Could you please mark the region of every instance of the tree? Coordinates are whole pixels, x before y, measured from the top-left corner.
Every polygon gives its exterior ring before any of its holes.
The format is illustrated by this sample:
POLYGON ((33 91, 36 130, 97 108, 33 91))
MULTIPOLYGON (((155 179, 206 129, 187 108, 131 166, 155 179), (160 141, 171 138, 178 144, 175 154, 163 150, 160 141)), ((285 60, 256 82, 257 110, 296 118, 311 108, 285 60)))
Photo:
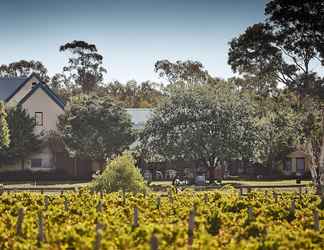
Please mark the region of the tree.
POLYGON ((301 137, 302 127, 300 123, 302 116, 291 107, 290 102, 290 97, 283 94, 278 97, 270 97, 264 98, 261 106, 259 101, 255 101, 257 114, 255 118, 258 131, 257 136, 257 159, 264 165, 273 169, 274 171, 276 164, 284 162, 288 154, 295 150, 295 146, 300 141, 301 137))
POLYGON ((168 80, 171 85, 177 82, 184 82, 190 84, 200 84, 207 83, 211 78, 207 71, 206 71, 201 63, 197 61, 193 61, 189 60, 185 61, 177 61, 173 63, 168 60, 160 60, 155 63, 155 70, 159 75, 160 77, 164 77, 168 80))
POLYGON ((8 110, 8 126, 10 131, 11 139, 10 146, 6 149, 2 151, 1 158, 1 162, 15 162, 21 159, 23 169, 25 165, 25 160, 27 156, 38 151, 41 148, 42 142, 38 136, 34 134, 35 120, 29 116, 26 112, 21 106, 17 106, 8 110))
POLYGON ((102 174, 101 174, 95 178, 91 185, 92 188, 97 191, 114 192, 122 191, 127 192, 132 192, 136 193, 145 191, 146 189, 145 183, 143 177, 139 171, 135 166, 135 162, 131 155, 126 153, 120 156, 118 156, 110 162, 107 165, 102 174))
POLYGON ((213 168, 224 162, 234 159, 252 159, 254 154, 256 133, 251 114, 250 105, 248 100, 238 95, 234 87, 230 88, 227 86, 201 86, 197 85, 190 88, 184 88, 179 84, 172 87, 166 99, 155 110, 152 117, 147 123, 141 136, 141 141, 144 154, 146 158, 153 157, 158 157, 164 160, 173 160, 177 159, 188 160, 201 160, 209 168, 213 168))
POLYGON ((7 65, 4 64, 0 66, 0 76, 3 77, 26 77, 33 73, 37 74, 43 81, 48 82, 50 78, 49 78, 47 69, 43 64, 42 62, 38 61, 30 60, 32 61, 23 60, 19 60, 21 61, 14 62, 7 65))
POLYGON ((0 102, 0 150, 6 149, 9 146, 10 142, 10 134, 7 121, 7 115, 3 102, 0 102))
POLYGON ((251 76, 262 81, 256 81, 256 89, 260 88, 260 85, 264 84, 263 89, 269 84, 270 79, 270 87, 275 87, 279 81, 296 92, 302 97, 311 92, 317 94, 323 92, 323 85, 313 84, 314 75, 316 72, 312 71, 310 67, 313 63, 321 61, 321 54, 324 38, 324 3, 320 0, 297 1, 291 0, 272 0, 266 6, 265 12, 267 17, 265 23, 256 24, 249 28, 241 35, 230 42, 229 63, 234 71, 237 71, 243 75, 251 76))
POLYGON ((135 81, 129 81, 125 84, 123 84, 118 81, 115 81, 110 83, 105 86, 100 87, 98 91, 98 95, 101 96, 107 95, 116 101, 120 103, 123 107, 130 108, 150 108, 155 107, 162 97, 162 93, 158 84, 149 81, 143 82, 139 84, 135 81))
POLYGON ((134 136, 132 132, 132 124, 129 116, 124 109, 115 104, 108 98, 99 98, 96 96, 79 96, 72 101, 70 109, 66 111, 66 113, 59 118, 59 123, 58 127, 69 152, 80 158, 87 159, 100 160, 98 161, 106 160, 114 155, 122 153, 134 140, 134 136))
MULTIPOLYGON (((298 97, 298 111, 304 117, 306 122, 301 123, 307 126, 303 129, 304 135, 304 144, 307 145, 307 150, 312 157, 312 165, 311 167, 315 183, 319 184, 318 178, 320 167, 319 162, 324 163, 324 140, 323 133, 324 129, 323 125, 319 126, 317 121, 320 120, 317 116, 312 118, 312 112, 317 113, 318 107, 322 107, 322 102, 324 90, 324 79, 317 74, 319 73, 310 67, 315 64, 323 63, 324 27, 324 2, 321 0, 306 0, 302 1, 288 0, 273 0, 268 2, 265 9, 266 19, 264 23, 255 25, 247 29, 245 33, 232 40, 229 55, 229 62, 233 70, 239 72, 243 77, 246 75, 262 79, 272 76, 276 83, 283 83, 288 89, 293 91, 298 97), (264 72, 264 67, 271 70, 264 72), (309 129, 315 129, 311 132, 309 129)), ((262 80, 260 81, 251 81, 252 88, 259 90, 257 83, 263 87, 267 88, 267 81, 262 80)), ((324 166, 322 166, 324 172, 324 166)))
POLYGON ((99 54, 96 45, 92 44, 82 41, 72 41, 74 42, 64 44, 60 48, 60 52, 70 52, 73 56, 69 58, 68 66, 64 67, 62 71, 70 73, 70 77, 74 82, 76 86, 81 87, 84 93, 88 93, 94 90, 103 80, 103 74, 107 72, 105 68, 102 66, 103 62, 103 55, 99 54))
MULTIPOLYGON (((272 32, 271 28, 268 24, 259 23, 250 27, 241 35, 237 38, 234 38, 230 43, 229 58, 228 62, 231 66, 233 71, 237 72, 244 77, 235 83, 244 90, 254 90, 258 95, 267 96, 277 89, 278 81, 286 82, 283 74, 283 69, 289 67, 283 63, 282 52, 274 44, 276 38, 272 32)), ((292 74, 297 70, 294 68, 290 68, 292 74)))

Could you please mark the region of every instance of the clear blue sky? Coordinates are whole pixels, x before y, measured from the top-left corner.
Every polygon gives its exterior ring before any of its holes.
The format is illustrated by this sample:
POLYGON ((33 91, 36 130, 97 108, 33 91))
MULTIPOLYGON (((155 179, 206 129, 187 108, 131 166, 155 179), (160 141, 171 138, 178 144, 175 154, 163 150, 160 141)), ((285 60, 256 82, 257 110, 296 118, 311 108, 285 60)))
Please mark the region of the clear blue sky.
POLYGON ((48 68, 51 74, 60 72, 67 60, 66 56, 58 51, 60 45, 73 40, 84 40, 95 44, 104 57, 104 63, 108 70, 107 80, 117 79, 124 82, 133 79, 139 81, 159 79, 154 72, 154 64, 158 59, 181 60, 191 59, 201 61, 209 72, 214 76, 226 78, 232 75, 231 70, 227 63, 228 42, 234 37, 245 30, 247 26, 263 20, 265 0, 112 0, 0 0, 0 64, 5 64, 21 59, 42 61, 48 68))

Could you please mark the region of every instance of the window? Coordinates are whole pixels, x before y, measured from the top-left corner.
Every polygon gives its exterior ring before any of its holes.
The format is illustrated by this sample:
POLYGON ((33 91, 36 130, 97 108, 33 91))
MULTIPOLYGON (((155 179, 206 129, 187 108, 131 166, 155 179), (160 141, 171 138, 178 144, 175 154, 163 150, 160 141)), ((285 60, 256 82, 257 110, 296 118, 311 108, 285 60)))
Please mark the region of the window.
POLYGON ((305 159, 303 158, 296 158, 296 172, 301 174, 302 175, 304 174, 305 170, 305 159))
POLYGON ((42 159, 31 159, 31 167, 33 168, 37 168, 42 167, 42 159))
POLYGON ((36 126, 43 126, 43 112, 35 112, 35 120, 36 126))
POLYGON ((292 159, 288 158, 287 159, 286 158, 284 162, 284 166, 283 170, 286 171, 291 171, 292 169, 292 159))

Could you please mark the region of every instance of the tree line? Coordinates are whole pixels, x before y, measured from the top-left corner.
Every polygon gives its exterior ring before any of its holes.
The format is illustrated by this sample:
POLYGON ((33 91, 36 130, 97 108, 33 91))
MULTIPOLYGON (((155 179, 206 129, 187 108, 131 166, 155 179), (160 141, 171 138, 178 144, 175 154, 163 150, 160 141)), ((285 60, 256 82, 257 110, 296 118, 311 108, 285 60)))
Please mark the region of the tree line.
POLYGON ((253 160, 274 169, 278 164, 284 162, 288 153, 293 151, 297 145, 311 156, 312 174, 318 183, 320 163, 323 156, 323 119, 322 110, 324 79, 321 73, 324 62, 324 3, 320 0, 294 1, 290 0, 272 0, 265 5, 265 21, 249 27, 241 34, 229 42, 228 62, 236 76, 225 80, 211 76, 199 61, 180 61, 158 60, 154 66, 155 72, 169 83, 164 86, 148 81, 138 84, 134 81, 123 84, 117 81, 104 84, 104 76, 107 72, 103 65, 103 57, 98 51, 95 45, 80 41, 74 41, 61 46, 59 51, 70 54, 68 62, 61 72, 50 78, 41 62, 23 61, 0 66, 0 75, 20 76, 35 72, 52 86, 51 87, 72 105, 60 120, 60 129, 64 143, 74 154, 95 159, 105 159, 121 152, 134 140, 130 120, 121 107, 154 107, 153 116, 146 125, 143 131, 136 133, 141 142, 139 152, 147 159, 155 160, 192 159, 200 159, 209 167, 214 167, 232 159, 253 160), (114 138, 120 133, 120 137, 114 138))

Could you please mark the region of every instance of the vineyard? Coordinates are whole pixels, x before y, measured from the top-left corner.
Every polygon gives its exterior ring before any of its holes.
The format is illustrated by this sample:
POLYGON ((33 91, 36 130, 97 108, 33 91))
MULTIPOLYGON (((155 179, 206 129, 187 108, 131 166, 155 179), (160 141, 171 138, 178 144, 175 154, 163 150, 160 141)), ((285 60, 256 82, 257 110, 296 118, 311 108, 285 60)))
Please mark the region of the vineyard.
POLYGON ((224 190, 216 192, 183 192, 176 194, 171 192, 166 196, 161 197, 157 194, 141 194, 135 195, 118 193, 106 194, 95 194, 83 189, 79 191, 53 195, 30 193, 3 193, 0 197, 0 249, 179 249, 324 249, 324 227, 323 220, 324 216, 323 203, 318 196, 312 194, 257 192, 251 192, 248 196, 243 196, 232 190, 224 190))

